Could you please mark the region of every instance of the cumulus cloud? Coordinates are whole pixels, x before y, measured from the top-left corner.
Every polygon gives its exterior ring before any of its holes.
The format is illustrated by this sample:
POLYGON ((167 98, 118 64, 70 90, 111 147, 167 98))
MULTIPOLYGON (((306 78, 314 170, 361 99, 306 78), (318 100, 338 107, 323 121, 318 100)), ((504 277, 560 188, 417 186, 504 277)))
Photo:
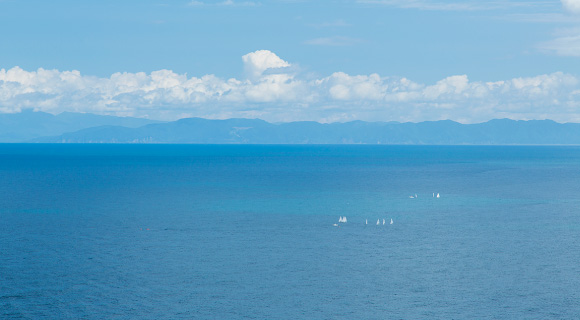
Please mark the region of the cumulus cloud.
POLYGON ((281 68, 290 67, 290 64, 280 58, 274 53, 268 50, 259 50, 242 56, 242 60, 244 64, 244 68, 246 72, 249 76, 253 78, 257 78, 261 76, 264 72, 270 69, 276 69, 281 68))
POLYGON ((0 69, 0 112, 16 112, 28 108, 55 113, 66 111, 145 117, 168 120, 191 116, 211 118, 256 117, 271 121, 315 120, 324 121, 368 120, 373 121, 416 121, 450 119, 467 123, 486 121, 493 118, 534 119, 548 118, 563 122, 571 121, 580 122, 580 81, 575 76, 560 72, 532 77, 508 79, 490 82, 470 81, 467 75, 453 75, 430 84, 422 84, 402 77, 386 77, 378 74, 358 75, 336 72, 328 76, 314 79, 294 73, 293 65, 267 50, 259 50, 241 57, 249 77, 242 79, 226 79, 211 75, 193 77, 168 70, 160 70, 149 73, 116 73, 104 78, 83 75, 78 71, 45 70, 27 71, 20 68, 0 69))

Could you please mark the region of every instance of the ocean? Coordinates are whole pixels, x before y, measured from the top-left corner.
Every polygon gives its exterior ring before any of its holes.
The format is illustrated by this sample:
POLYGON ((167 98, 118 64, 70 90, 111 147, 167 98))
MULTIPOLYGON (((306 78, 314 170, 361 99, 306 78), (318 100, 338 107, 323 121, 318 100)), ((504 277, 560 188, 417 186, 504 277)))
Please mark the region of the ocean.
POLYGON ((102 145, 0 144, 0 319, 579 319, 580 310, 580 147, 514 146, 222 145, 102 145), (347 223, 338 223, 339 217, 347 217, 347 223))

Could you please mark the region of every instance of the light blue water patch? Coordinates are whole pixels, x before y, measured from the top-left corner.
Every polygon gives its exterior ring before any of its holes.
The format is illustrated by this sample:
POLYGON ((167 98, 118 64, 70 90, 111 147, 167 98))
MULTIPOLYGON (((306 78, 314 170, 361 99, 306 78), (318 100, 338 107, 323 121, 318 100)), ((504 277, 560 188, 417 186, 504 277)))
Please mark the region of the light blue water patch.
POLYGON ((578 288, 580 284, 580 203, 580 147, 272 146, 129 145, 0 145, 0 318, 13 319, 135 319, 390 319, 468 319, 575 319, 580 312, 578 288), (347 216, 348 223, 338 223, 339 216, 347 216))

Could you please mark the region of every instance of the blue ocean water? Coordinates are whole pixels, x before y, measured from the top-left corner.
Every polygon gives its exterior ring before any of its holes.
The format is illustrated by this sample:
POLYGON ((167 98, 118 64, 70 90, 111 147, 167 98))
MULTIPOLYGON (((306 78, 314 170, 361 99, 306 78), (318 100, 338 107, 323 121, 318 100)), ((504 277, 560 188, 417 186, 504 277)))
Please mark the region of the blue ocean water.
POLYGON ((403 146, 266 146, 208 145, 50 145, 0 144, 0 319, 579 319, 580 313, 580 151, 579 147, 403 146), (347 216, 348 222, 335 228, 339 216, 347 216))

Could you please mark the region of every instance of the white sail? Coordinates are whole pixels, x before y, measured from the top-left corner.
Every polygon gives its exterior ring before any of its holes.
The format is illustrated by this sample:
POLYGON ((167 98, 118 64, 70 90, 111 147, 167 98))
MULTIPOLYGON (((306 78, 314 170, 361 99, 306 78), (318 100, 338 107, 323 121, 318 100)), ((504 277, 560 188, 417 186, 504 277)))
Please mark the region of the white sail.
POLYGON ((340 216, 338 221, 339 223, 343 222, 343 220, 342 216, 340 216))
POLYGON ((365 219, 365 224, 368 224, 368 219, 365 219))
POLYGON ((391 217, 390 224, 393 224, 393 221, 391 217))
POLYGON ((382 224, 385 225, 385 219, 383 219, 382 224))
POLYGON ((345 215, 343 218, 343 223, 346 223, 347 221, 347 219, 345 215))
POLYGON ((377 223, 375 224, 379 225, 380 223, 379 219, 377 219, 377 223))
POLYGON ((440 194, 438 192, 437 197, 438 198, 440 198, 440 194))

